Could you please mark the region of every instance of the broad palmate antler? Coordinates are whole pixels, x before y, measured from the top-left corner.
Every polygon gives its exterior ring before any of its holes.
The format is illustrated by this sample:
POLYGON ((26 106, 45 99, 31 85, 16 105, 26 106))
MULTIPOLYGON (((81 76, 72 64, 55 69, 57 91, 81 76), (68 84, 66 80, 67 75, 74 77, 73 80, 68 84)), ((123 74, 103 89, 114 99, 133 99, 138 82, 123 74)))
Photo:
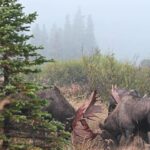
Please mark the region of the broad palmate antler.
POLYGON ((87 101, 80 107, 79 108, 76 112, 75 118, 72 124, 73 131, 72 132, 72 143, 82 143, 83 141, 90 140, 94 139, 96 137, 97 133, 94 133, 90 128, 87 122, 87 119, 93 120, 93 117, 97 117, 96 114, 96 113, 100 113, 101 112, 101 108, 100 105, 95 105, 96 99, 96 91, 93 91, 91 95, 88 101, 87 101))

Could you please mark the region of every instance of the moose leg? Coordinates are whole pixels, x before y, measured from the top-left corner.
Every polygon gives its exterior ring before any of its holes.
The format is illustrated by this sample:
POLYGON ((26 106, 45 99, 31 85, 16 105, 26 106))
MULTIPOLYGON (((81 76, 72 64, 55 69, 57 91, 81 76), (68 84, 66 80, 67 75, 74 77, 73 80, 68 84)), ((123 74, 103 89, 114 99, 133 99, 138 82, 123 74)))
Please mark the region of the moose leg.
POLYGON ((126 144, 129 145, 133 140, 133 128, 131 128, 126 130, 125 129, 125 134, 126 144))
POLYGON ((150 144, 150 113, 148 116, 148 128, 149 126, 147 134, 148 140, 148 144, 150 144))
POLYGON ((148 144, 150 144, 150 132, 147 133, 148 139, 148 144))

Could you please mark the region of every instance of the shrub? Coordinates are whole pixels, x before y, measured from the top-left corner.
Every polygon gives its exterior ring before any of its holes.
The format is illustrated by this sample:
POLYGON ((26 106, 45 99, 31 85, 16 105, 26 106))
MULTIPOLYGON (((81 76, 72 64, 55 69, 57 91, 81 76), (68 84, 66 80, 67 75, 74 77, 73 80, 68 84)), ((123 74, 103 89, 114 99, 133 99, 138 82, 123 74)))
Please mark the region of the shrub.
POLYGON ((60 86, 65 85, 70 85, 73 83, 77 83, 83 86, 87 85, 86 86, 86 89, 89 90, 97 89, 100 94, 103 98, 104 100, 108 99, 108 97, 111 87, 112 84, 115 84, 121 87, 125 87, 129 89, 134 89, 138 90, 141 94, 146 94, 144 93, 150 94, 150 87, 149 83, 150 79, 150 68, 146 67, 147 68, 138 66, 133 63, 129 62, 121 62, 116 59, 113 54, 105 54, 107 55, 102 54, 98 51, 96 51, 92 56, 86 57, 88 56, 81 58, 83 59, 69 61, 65 61, 52 63, 48 63, 47 65, 43 66, 43 72, 42 74, 38 74, 38 76, 34 77, 35 80, 41 83, 52 84, 56 84, 60 86))
POLYGON ((43 67, 43 73, 39 75, 36 79, 37 79, 41 82, 45 82, 51 85, 52 84, 56 84, 61 85, 59 86, 66 84, 64 85, 69 85, 76 82, 80 84, 82 84, 86 83, 87 80, 86 75, 84 70, 85 70, 84 66, 82 62, 82 60, 71 60, 73 61, 69 61, 61 62, 62 61, 57 62, 57 61, 53 63, 49 63, 43 67))

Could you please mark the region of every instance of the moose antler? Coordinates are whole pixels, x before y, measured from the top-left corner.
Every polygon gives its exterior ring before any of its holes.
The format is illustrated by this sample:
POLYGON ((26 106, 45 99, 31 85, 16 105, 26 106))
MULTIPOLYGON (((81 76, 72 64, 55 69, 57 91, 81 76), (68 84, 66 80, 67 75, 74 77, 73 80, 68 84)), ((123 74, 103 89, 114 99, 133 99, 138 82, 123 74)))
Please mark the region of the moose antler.
POLYGON ((111 94, 117 103, 121 102, 120 101, 120 97, 117 91, 117 85, 113 86, 115 85, 112 85, 111 94))
POLYGON ((86 120, 87 119, 91 119, 92 117, 96 117, 95 113, 99 113, 101 112, 101 108, 100 105, 95 105, 96 99, 96 91, 92 92, 92 93, 90 97, 88 102, 87 100, 81 107, 78 107, 80 108, 76 111, 76 115, 72 125, 73 130, 72 133, 72 142, 75 143, 81 142, 86 140, 91 140, 95 138, 97 134, 98 133, 94 133, 90 128, 86 120))

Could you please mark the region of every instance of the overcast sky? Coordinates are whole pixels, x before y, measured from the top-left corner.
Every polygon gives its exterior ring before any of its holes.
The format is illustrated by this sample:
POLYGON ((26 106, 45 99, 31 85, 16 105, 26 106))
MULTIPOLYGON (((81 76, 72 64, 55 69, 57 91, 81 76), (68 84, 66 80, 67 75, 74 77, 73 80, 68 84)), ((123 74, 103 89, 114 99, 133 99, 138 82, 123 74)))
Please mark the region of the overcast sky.
POLYGON ((37 21, 41 25, 45 24, 47 27, 51 27, 55 22, 59 26, 63 25, 65 20, 65 16, 69 13, 72 18, 80 7, 81 8, 82 14, 86 16, 90 13, 92 15, 95 28, 95 34, 100 48, 104 52, 114 52, 116 56, 120 59, 130 60, 135 57, 139 57, 137 59, 150 58, 150 0, 20 0, 25 7, 25 11, 30 12, 37 11, 38 15, 39 15, 37 21))

